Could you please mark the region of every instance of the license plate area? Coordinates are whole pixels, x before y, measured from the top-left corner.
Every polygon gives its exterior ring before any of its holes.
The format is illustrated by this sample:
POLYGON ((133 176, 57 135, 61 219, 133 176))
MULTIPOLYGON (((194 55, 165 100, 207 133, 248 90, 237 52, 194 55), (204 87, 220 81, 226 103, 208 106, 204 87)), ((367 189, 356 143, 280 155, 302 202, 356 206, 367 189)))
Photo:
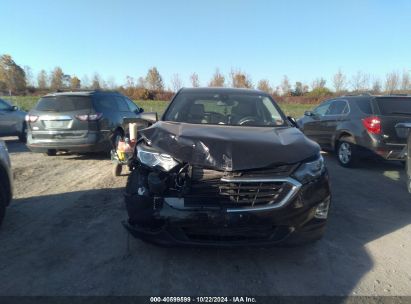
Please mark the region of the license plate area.
POLYGON ((71 127, 71 121, 69 120, 53 120, 49 121, 45 120, 43 123, 46 129, 70 129, 71 127))

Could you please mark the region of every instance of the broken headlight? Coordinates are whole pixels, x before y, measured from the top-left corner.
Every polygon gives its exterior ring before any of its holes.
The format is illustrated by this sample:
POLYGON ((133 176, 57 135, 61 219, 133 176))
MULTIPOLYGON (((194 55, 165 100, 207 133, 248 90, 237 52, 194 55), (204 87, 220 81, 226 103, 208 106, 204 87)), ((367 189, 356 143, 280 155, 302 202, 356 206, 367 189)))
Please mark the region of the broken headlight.
POLYGON ((326 169, 323 157, 320 154, 317 159, 313 161, 307 162, 300 165, 298 169, 294 172, 294 177, 299 181, 302 183, 306 183, 319 177, 324 173, 326 169))
POLYGON ((137 157, 141 163, 147 166, 152 167, 158 167, 162 169, 164 171, 169 171, 178 165, 179 163, 173 159, 170 155, 160 153, 146 149, 143 146, 139 145, 137 147, 137 157))

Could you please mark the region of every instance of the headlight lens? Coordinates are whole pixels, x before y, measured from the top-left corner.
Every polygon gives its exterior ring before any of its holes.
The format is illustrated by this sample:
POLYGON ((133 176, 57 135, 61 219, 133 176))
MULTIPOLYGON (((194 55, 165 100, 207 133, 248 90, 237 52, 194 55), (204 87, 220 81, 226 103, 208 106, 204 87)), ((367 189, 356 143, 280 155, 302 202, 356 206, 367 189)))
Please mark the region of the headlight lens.
POLYGON ((315 160, 311 162, 304 163, 298 168, 294 174, 295 178, 301 182, 302 183, 306 183, 317 178, 321 176, 321 175, 325 170, 325 166, 323 156, 319 155, 318 159, 315 160))
POLYGON ((137 156, 141 163, 142 163, 150 167, 159 167, 165 171, 169 171, 178 165, 179 163, 173 159, 170 155, 164 154, 159 153, 146 150, 140 145, 138 146, 137 147, 137 156))

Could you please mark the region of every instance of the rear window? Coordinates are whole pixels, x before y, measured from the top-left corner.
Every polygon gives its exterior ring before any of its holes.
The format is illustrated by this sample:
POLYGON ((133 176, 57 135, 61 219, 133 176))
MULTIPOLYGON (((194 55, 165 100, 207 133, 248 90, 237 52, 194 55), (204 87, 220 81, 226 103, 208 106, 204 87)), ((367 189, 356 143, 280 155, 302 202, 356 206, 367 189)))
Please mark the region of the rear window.
POLYGON ((41 111, 64 112, 91 109, 92 105, 91 98, 87 96, 52 96, 50 97, 44 97, 40 99, 35 108, 36 110, 41 111))
POLYGON ((358 99, 360 100, 355 100, 355 102, 358 107, 363 113, 368 114, 372 114, 373 110, 372 112, 371 102, 370 99, 358 99))
POLYGON ((391 114, 396 115, 400 115, 404 114, 407 115, 411 115, 411 98, 409 97, 393 97, 389 98, 376 98, 381 114, 389 115, 391 114))

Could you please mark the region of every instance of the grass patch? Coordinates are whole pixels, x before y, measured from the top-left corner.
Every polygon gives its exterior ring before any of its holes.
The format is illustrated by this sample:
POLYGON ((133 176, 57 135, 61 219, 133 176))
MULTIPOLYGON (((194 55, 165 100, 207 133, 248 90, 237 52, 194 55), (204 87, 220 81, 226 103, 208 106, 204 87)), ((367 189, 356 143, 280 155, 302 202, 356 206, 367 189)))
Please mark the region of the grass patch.
MULTIPOLYGON (((34 96, 4 96, 0 98, 13 102, 13 104, 26 111, 28 111, 35 106, 39 98, 40 97, 34 96)), ((299 104, 291 103, 293 104, 283 103, 278 104, 287 115, 297 118, 303 116, 304 111, 312 109, 316 105, 308 104, 299 104)), ((162 114, 169 103, 168 101, 150 100, 135 100, 136 104, 141 107, 147 112, 156 112, 160 115, 162 114)))

